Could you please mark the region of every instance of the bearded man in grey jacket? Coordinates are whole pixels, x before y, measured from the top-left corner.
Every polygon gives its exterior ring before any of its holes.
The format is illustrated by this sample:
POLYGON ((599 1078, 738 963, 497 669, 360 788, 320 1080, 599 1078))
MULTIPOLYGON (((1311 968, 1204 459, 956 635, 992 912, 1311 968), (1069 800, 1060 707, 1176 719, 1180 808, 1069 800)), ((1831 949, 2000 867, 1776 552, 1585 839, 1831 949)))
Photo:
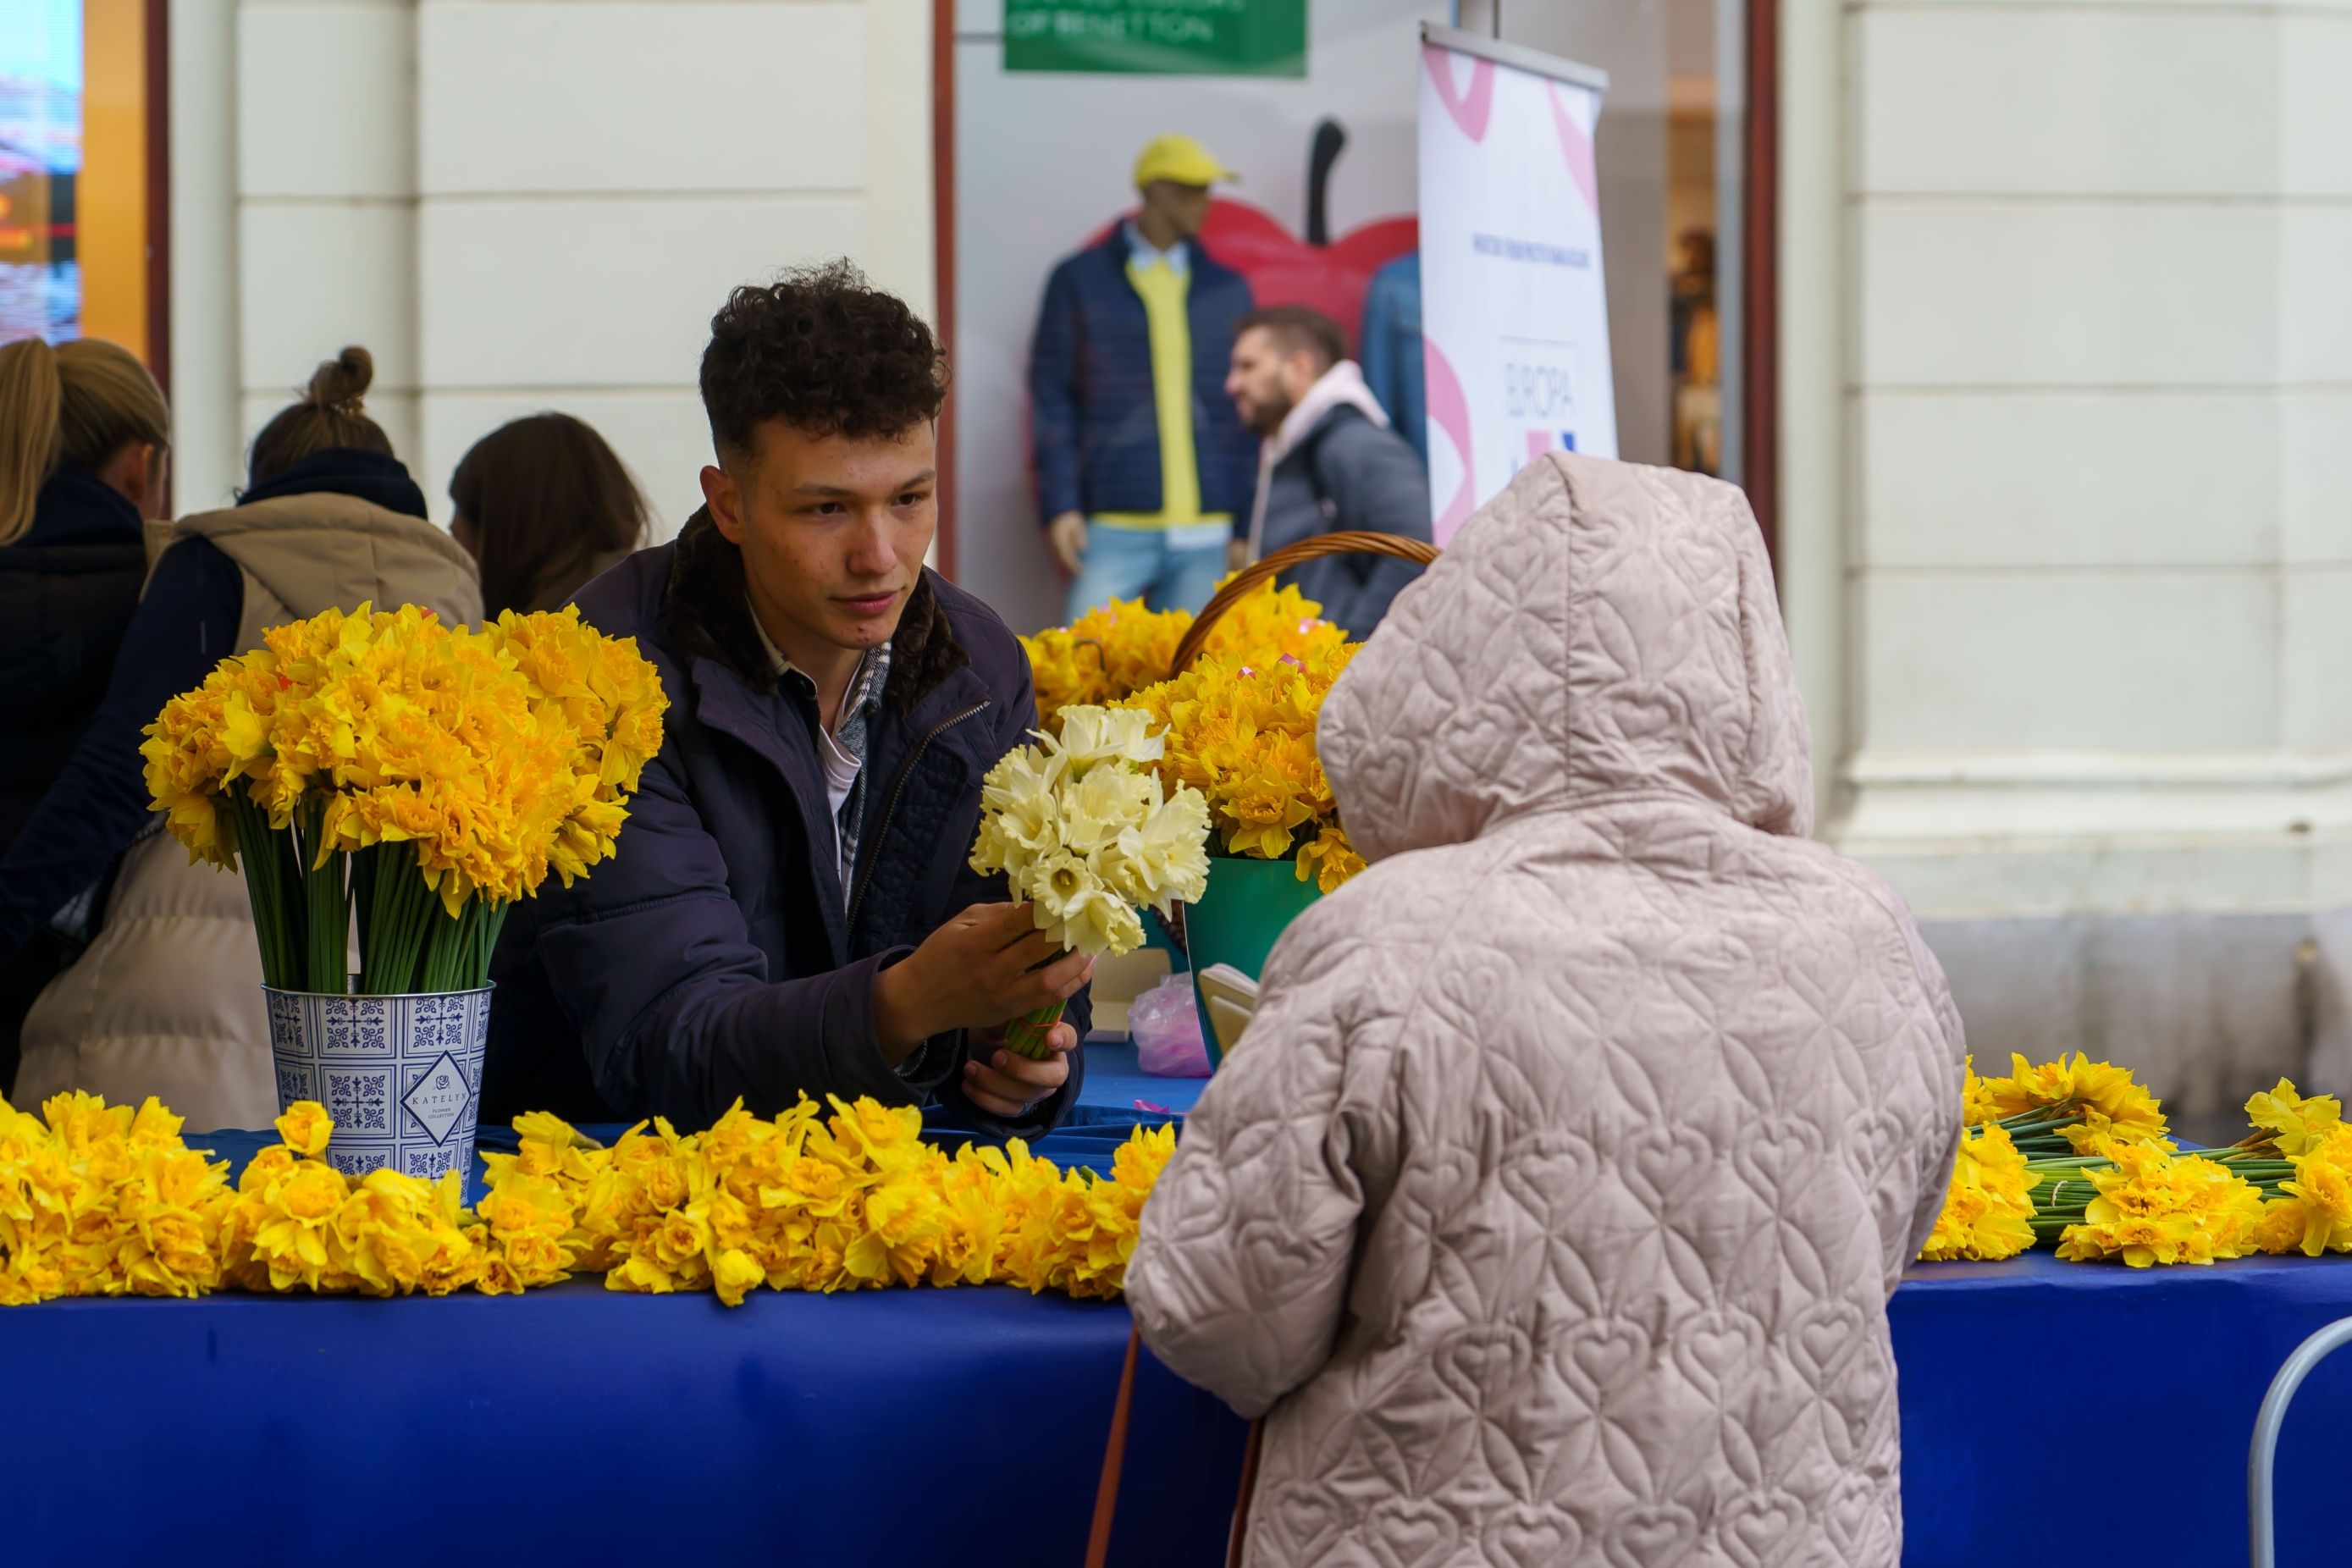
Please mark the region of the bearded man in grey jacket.
MULTIPOLYGON (((1264 438, 1257 497, 1241 564, 1318 534, 1363 530, 1428 541, 1432 529, 1427 479, 1411 447, 1391 428, 1391 419, 1367 387, 1358 364, 1347 357, 1345 334, 1337 322, 1305 306, 1286 305, 1258 310, 1242 319, 1225 385, 1244 424, 1264 438)), ((1322 605, 1324 616, 1359 641, 1370 636, 1396 595, 1422 569, 1412 563, 1365 553, 1319 559, 1282 574, 1278 580, 1322 605)))

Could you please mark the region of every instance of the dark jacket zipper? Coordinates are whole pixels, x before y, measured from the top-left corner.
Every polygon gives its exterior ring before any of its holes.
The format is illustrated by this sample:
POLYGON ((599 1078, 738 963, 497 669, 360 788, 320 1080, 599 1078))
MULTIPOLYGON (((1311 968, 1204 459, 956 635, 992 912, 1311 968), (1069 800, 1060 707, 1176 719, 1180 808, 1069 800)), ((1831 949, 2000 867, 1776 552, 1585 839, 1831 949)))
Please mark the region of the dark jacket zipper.
MULTIPOLYGON (((922 737, 898 775, 884 813, 876 826, 875 836, 866 841, 875 846, 875 856, 877 859, 890 824, 908 780, 932 742, 947 731, 984 711, 992 703, 984 698, 980 703, 937 724, 922 737)), ((845 931, 854 939, 856 918, 877 859, 870 858, 857 882, 848 909, 845 931)))

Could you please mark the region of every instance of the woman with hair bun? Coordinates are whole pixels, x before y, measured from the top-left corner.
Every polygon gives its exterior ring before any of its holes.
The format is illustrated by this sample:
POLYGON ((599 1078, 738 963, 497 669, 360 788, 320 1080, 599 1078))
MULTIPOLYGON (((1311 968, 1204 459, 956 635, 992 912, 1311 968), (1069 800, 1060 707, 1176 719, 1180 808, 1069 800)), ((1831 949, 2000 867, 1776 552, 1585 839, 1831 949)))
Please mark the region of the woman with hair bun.
POLYGON ((333 609, 421 605, 453 625, 480 618, 477 570, 461 547, 428 520, 424 496, 362 404, 374 367, 366 350, 353 346, 320 366, 301 397, 268 422, 251 446, 247 486, 235 507, 186 518, 174 526, 130 626, 108 694, 75 753, 0 865, 0 953, 45 926, 99 927, 79 961, 50 983, 25 1018, 15 1098, 27 1101, 73 1087, 131 1101, 155 1093, 197 1127, 263 1126, 277 1110, 256 938, 241 879, 188 861, 151 815, 139 752, 142 731, 171 696, 196 686, 222 658, 259 646, 263 629, 333 609))

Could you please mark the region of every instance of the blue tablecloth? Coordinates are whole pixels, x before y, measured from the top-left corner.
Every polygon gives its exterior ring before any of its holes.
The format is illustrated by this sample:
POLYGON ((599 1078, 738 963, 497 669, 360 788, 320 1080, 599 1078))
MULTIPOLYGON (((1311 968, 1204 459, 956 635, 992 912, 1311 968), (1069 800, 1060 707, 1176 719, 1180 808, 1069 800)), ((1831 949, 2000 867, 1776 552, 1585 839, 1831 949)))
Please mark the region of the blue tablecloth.
MULTIPOLYGON (((761 1292, 732 1311, 708 1297, 631 1297, 581 1282, 523 1297, 363 1301, 215 1295, 192 1303, 79 1300, 12 1311, 0 1321, 0 1367, 14 1414, 6 1463, 6 1563, 131 1562, 162 1546, 188 1561, 448 1565, 572 1561, 1057 1567, 1080 1561, 1129 1320, 1124 1309, 992 1288, 814 1296, 761 1292)), ((1220 1563, 1244 1434, 1237 1419, 1145 1358, 1112 1562, 1184 1568, 1220 1563)))
MULTIPOLYGON (((2352 1312, 2352 1259, 2263 1258, 2149 1270, 2063 1263, 2039 1252, 2000 1264, 1946 1264, 1915 1267, 1892 1302, 1891 1319, 1900 1381, 1906 1568, 1958 1568, 2045 1560, 2083 1568, 2221 1568, 2247 1561, 2245 1467, 2255 1414, 2278 1367, 2308 1333, 2352 1312)), ((2352 1560, 2341 1503, 2347 1493, 2346 1440, 2352 1425, 2352 1350, 2323 1364, 2305 1384, 2283 1433, 2277 1482, 2281 1568, 2335 1568, 2352 1560)))
POLYGON ((1209 1080, 1204 1078, 1181 1079, 1145 1074, 1139 1067, 1136 1048, 1122 1037, 1105 1038, 1097 1037, 1085 1045, 1086 1074, 1078 1104, 1069 1121, 1073 1125, 1106 1121, 1130 1124, 1138 1121, 1152 1121, 1168 1114, 1182 1115, 1193 1107, 1209 1080))
MULTIPOLYGON (((0 1378, 21 1421, 7 1458, 15 1514, 0 1561, 61 1562, 101 1531, 128 1552, 140 1539, 265 1542, 268 1555, 402 1563, 635 1552, 806 1563, 1058 1566, 1079 1559, 1128 1324, 1125 1309, 992 1289, 813 1297, 762 1292, 731 1312, 707 1297, 642 1299, 582 1282, 523 1298, 376 1302, 215 1296, 197 1302, 76 1301, 0 1314, 0 1378)), ((2283 1259, 2138 1272, 2030 1256, 2006 1264, 1916 1268, 1891 1307, 1901 1387, 1908 1568, 1968 1568, 2045 1556, 2082 1568, 2213 1568, 2244 1561, 2244 1459, 2255 1411, 2276 1367, 2308 1332, 2352 1311, 2352 1261, 2283 1259)), ((1113 1563, 1211 1566, 1220 1561, 1244 1428, 1223 1405, 1183 1386, 1145 1355, 1113 1563)), ((2287 1568, 2352 1563, 2339 1520, 2342 1435, 2352 1415, 2352 1351, 2309 1382, 2282 1443, 2280 1562, 2287 1568)), ((1037 1145, 1064 1164, 1102 1165, 1137 1116, 1113 1116, 1120 1099, 1188 1108, 1200 1085, 1131 1074, 1114 1048, 1091 1047, 1090 1114, 1037 1145)), ((240 1163, 269 1135, 223 1132, 195 1140, 240 1163)))

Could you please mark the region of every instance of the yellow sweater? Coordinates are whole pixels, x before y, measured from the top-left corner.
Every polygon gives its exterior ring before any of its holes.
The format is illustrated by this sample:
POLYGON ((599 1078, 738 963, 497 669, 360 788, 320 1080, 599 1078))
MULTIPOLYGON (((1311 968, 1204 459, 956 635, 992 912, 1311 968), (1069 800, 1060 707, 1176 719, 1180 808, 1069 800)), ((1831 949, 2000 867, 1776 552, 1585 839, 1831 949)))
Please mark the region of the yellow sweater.
POLYGON ((1146 308, 1163 482, 1162 507, 1157 513, 1104 513, 1096 520, 1112 527, 1148 530, 1213 523, 1232 524, 1231 514, 1202 514, 1192 419, 1192 353, 1187 309, 1190 274, 1178 274, 1162 260, 1143 268, 1130 258, 1126 271, 1146 308))

